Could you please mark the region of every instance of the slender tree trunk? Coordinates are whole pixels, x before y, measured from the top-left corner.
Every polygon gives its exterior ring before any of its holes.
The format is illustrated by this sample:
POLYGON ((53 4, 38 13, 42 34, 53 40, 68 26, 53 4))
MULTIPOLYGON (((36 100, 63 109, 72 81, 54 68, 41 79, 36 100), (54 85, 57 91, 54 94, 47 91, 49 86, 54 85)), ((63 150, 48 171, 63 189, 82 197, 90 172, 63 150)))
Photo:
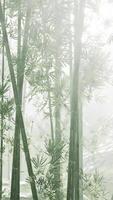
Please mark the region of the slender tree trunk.
POLYGON ((80 95, 79 86, 79 73, 80 65, 81 45, 81 41, 83 29, 84 10, 85 4, 85 0, 81 0, 78 4, 76 1, 74 11, 75 18, 74 21, 75 34, 74 38, 74 66, 72 71, 71 80, 71 113, 70 132, 70 137, 69 156, 68 176, 67 196, 67 200, 80 200, 80 154, 80 114, 79 109, 80 103, 80 98, 79 93, 80 95))
POLYGON ((38 199, 36 187, 34 177, 34 175, 31 163, 30 154, 29 152, 27 140, 25 128, 22 114, 21 109, 18 93, 16 82, 13 66, 12 62, 11 53, 10 51, 8 38, 6 29, 5 24, 2 8, 1 1, 0 2, 0 19, 3 33, 4 37, 4 40, 6 51, 8 62, 9 69, 11 78, 12 84, 14 95, 16 106, 18 115, 19 125, 20 123, 22 137, 24 149, 26 161, 28 169, 28 171, 30 179, 31 188, 32 192, 33 200, 37 200, 38 199))
POLYGON ((50 82, 49 78, 48 71, 47 69, 47 82, 48 90, 48 94, 49 108, 50 119, 51 133, 51 139, 54 144, 54 132, 53 119, 52 109, 51 96, 50 82))
POLYGON ((46 22, 46 17, 44 11, 43 4, 42 7, 42 15, 43 31, 44 39, 43 48, 45 52, 45 55, 42 51, 42 59, 44 62, 46 66, 47 64, 46 69, 47 85, 48 100, 49 108, 49 113, 51 132, 51 140, 54 144, 54 132, 53 117, 52 107, 51 96, 51 88, 49 76, 49 69, 50 65, 48 68, 48 60, 47 47, 48 49, 47 45, 47 41, 46 34, 48 30, 47 31, 46 22))
POLYGON ((1 106, 1 134, 0 138, 1 136, 0 140, 1 138, 0 153, 0 200, 2 197, 2 192, 3 178, 3 144, 4 130, 4 113, 3 108, 4 110, 3 106, 4 102, 4 42, 3 40, 2 55, 2 91, 1 106))
POLYGON ((60 54, 61 38, 59 30, 61 29, 61 20, 59 16, 59 6, 60 6, 59 2, 55 2, 55 36, 56 44, 55 49, 56 47, 55 54, 55 147, 56 149, 55 162, 56 160, 55 165, 56 165, 54 175, 55 176, 54 179, 56 187, 55 192, 55 196, 56 200, 61 200, 61 163, 60 165, 61 157, 61 122, 61 67, 60 58, 60 54))
MULTIPOLYGON (((22 51, 22 55, 21 52, 21 0, 20 1, 18 7, 18 56, 17 54, 18 59, 17 66, 17 84, 19 97, 20 105, 22 105, 22 96, 23 86, 24 76, 25 62, 27 47, 28 36, 29 30, 29 26, 31 11, 31 9, 28 5, 26 16, 24 33, 23 46, 22 51)), ((18 200, 20 199, 20 131, 21 127, 20 127, 18 119, 18 114, 16 110, 16 117, 15 132, 14 147, 13 160, 12 177, 11 194, 11 198, 9 199, 13 200, 17 199, 18 200)))
MULTIPOLYGON (((16 114, 15 127, 14 144, 13 160, 12 171, 11 188, 11 194, 10 199, 13 200, 19 200, 20 198, 20 125, 18 119, 18 114, 16 109, 16 114)), ((18 40, 17 57, 17 85, 19 97, 20 104, 21 106, 22 100, 22 92, 20 86, 19 88, 20 82, 20 64, 21 48, 21 0, 18 3, 18 40)))
POLYGON ((79 147, 80 145, 79 150, 79 162, 80 176, 80 185, 79 189, 80 195, 80 200, 83 200, 83 118, 82 103, 82 98, 80 93, 79 96, 80 94, 79 99, 79 147))
POLYGON ((56 200, 60 200, 61 198, 61 179, 60 175, 61 169, 60 163, 61 153, 60 149, 61 141, 61 112, 60 114, 61 110, 61 95, 60 80, 60 76, 61 74, 59 61, 57 59, 60 59, 56 57, 56 62, 55 73, 55 150, 56 148, 55 161, 56 161, 55 164, 56 168, 55 166, 55 174, 54 172, 55 179, 55 183, 56 187, 55 192, 56 200))
MULTIPOLYGON (((1 85, 2 89, 1 106, 1 128, 0 143, 0 199, 2 199, 2 195, 3 181, 3 145, 4 129, 4 113, 3 109, 4 99, 4 38, 3 36, 2 45, 2 81, 1 85)), ((3 9, 4 19, 5 17, 5 0, 3 2, 3 9)))

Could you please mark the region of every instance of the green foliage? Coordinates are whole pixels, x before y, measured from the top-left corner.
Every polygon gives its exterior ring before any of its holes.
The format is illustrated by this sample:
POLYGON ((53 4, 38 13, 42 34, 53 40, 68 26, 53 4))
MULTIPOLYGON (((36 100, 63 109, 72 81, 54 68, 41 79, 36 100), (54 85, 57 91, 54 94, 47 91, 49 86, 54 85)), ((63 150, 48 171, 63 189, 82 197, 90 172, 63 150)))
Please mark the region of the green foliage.
POLYGON ((7 141, 9 140, 9 136, 7 134, 12 125, 9 125, 9 119, 12 119, 12 117, 14 113, 14 99, 7 96, 9 96, 9 92, 10 88, 9 85, 9 81, 10 80, 6 79, 4 85, 2 85, 4 86, 0 85, 0 121, 2 116, 3 120, 2 118, 3 122, 3 124, 1 128, 0 127, 0 132, 2 129, 3 133, 3 149, 1 150, 3 154, 5 151, 5 149, 8 142, 7 141))
POLYGON ((14 99, 10 99, 12 100, 6 100, 3 104, 2 111, 0 108, 0 114, 2 112, 5 117, 9 117, 11 115, 12 111, 14 108, 13 107, 14 103, 14 99))
POLYGON ((1 112, 4 117, 5 118, 10 117, 12 114, 14 109, 13 105, 14 107, 14 99, 12 98, 8 98, 8 93, 10 89, 9 86, 9 81, 6 81, 4 85, 5 86, 1 86, 0 84, 0 106, 1 104, 0 109, 0 113, 1 115, 1 112), (2 101, 1 102, 2 95, 4 99, 3 104, 1 103, 2 101))
POLYGON ((35 171, 35 176, 37 187, 38 192, 41 199, 46 199, 44 198, 48 199, 52 200, 52 199, 54 200, 55 198, 55 190, 53 188, 52 183, 53 179, 53 175, 51 174, 49 170, 49 166, 48 159, 46 159, 40 156, 36 156, 38 157, 32 159, 33 164, 35 171))
POLYGON ((83 188, 85 196, 89 197, 88 198, 88 199, 95 200, 108 200, 108 194, 105 189, 104 185, 104 181, 103 176, 100 175, 98 171, 96 171, 92 174, 84 174, 83 177, 83 188))
POLYGON ((100 34, 97 38, 88 38, 88 46, 84 44, 83 53, 82 52, 83 59, 81 77, 82 77, 81 82, 81 91, 83 96, 90 100, 92 97, 96 89, 101 89, 106 83, 106 82, 111 84, 112 77, 111 72, 112 68, 109 63, 109 65, 108 66, 109 60, 109 56, 108 52, 106 52, 99 46, 101 45, 98 40, 102 37, 101 36, 100 34))
POLYGON ((34 159, 33 157, 32 162, 34 167, 35 173, 35 180, 37 185, 37 189, 41 199, 54 200, 55 200, 55 191, 58 186, 57 187, 56 182, 54 182, 55 169, 56 169, 60 160, 61 163, 61 159, 63 152, 63 150, 65 145, 63 143, 57 144, 53 144, 50 140, 48 144, 46 144, 46 152, 45 156, 37 155, 34 159), (58 156, 56 158, 56 152, 58 156), (59 154, 58 152, 59 149, 59 154), (60 154, 60 158, 59 156, 60 154))

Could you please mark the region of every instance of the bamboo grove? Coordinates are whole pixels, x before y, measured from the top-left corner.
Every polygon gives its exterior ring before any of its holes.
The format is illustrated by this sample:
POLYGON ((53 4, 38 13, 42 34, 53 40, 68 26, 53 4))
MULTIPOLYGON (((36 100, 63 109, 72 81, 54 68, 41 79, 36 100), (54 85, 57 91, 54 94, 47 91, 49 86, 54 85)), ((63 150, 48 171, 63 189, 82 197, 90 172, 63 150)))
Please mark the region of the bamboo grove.
MULTIPOLYGON (((87 32, 87 23, 86 10, 88 9, 94 12, 95 5, 97 6, 97 1, 75 0, 9 0, 0 0, 0 71, 1 75, 0 92, 0 122, 1 126, 0 133, 0 200, 6 199, 4 189, 4 180, 3 176, 4 168, 4 156, 7 146, 8 137, 6 132, 10 131, 12 136, 11 145, 12 150, 11 155, 10 181, 9 188, 8 199, 13 200, 25 199, 21 197, 21 166, 24 164, 27 168, 26 184, 30 186, 30 199, 37 200, 82 200, 86 199, 87 194, 86 190, 92 186, 93 188, 93 182, 90 183, 90 176, 84 174, 83 165, 83 100, 91 98, 92 90, 101 86, 106 81, 104 76, 100 82, 99 73, 94 74, 97 69, 89 70, 91 62, 96 62, 96 59, 93 60, 99 41, 96 43, 97 47, 93 48, 94 43, 89 41, 88 46, 83 37, 87 32), (37 117, 41 112, 44 118, 34 123, 44 128, 47 120, 47 126, 42 132, 44 138, 44 131, 47 133, 44 144, 44 158, 40 156, 42 150, 38 147, 36 148, 35 155, 33 155, 30 142, 32 139, 32 129, 26 122, 26 116, 24 112, 24 105, 30 102, 25 103, 25 90, 29 91, 32 102, 37 102, 36 107, 37 117), (92 72, 96 81, 93 86, 94 81, 90 79, 90 73, 88 70, 92 72), (64 126, 63 122, 64 118, 67 121, 64 126), (12 122, 11 128, 6 126, 12 122), (22 161, 23 153, 26 158, 22 161), (28 84, 28 88, 26 89, 26 84, 28 84)), ((98 198, 94 196, 93 200, 100 199, 104 199, 105 196, 103 188, 103 196, 98 198)), ((100 180, 98 174, 94 174, 94 180, 100 180)), ((94 66, 99 67, 98 62, 94 66)), ((35 134, 38 134, 38 127, 35 134)), ((90 193, 94 190, 91 188, 90 193)))

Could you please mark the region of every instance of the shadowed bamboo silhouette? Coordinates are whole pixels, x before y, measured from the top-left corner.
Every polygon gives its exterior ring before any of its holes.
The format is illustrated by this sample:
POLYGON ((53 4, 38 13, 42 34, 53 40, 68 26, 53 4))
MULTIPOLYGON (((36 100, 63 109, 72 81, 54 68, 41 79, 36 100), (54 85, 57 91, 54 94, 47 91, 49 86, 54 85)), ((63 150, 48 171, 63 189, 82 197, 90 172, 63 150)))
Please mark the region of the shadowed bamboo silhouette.
MULTIPOLYGON (((29 4, 27 6, 26 16, 25 23, 24 34, 23 38, 23 42, 22 51, 21 48, 21 10, 21 0, 18 3, 18 38, 17 55, 17 84, 19 97, 20 105, 22 105, 22 100, 23 82, 24 76, 25 62, 27 47, 28 36, 29 30, 29 25, 31 12, 31 8, 29 4)), ((11 189, 11 194, 10 199, 13 200, 19 200, 20 198, 20 132, 21 128, 19 123, 18 120, 18 114, 16 109, 15 131, 14 142, 13 158, 12 171, 11 189)))
POLYGON ((80 69, 81 49, 81 41, 83 30, 84 20, 84 16, 85 0, 79 0, 81 1, 76 1, 74 4, 74 30, 74 61, 73 68, 71 72, 71 103, 70 108, 71 106, 70 126, 70 136, 69 155, 68 174, 67 194, 67 200, 82 200, 83 196, 83 195, 80 195, 80 191, 83 194, 83 191, 81 191, 80 190, 81 181, 80 180, 80 171, 81 157, 80 153, 82 153, 81 149, 81 144, 80 140, 81 140, 80 136, 81 132, 80 121, 80 96, 79 73, 80 69))
MULTIPOLYGON (((5 54, 4 49, 4 38, 2 35, 2 70, 1 85, 2 89, 1 104, 1 133, 0 138, 1 136, 0 141, 0 199, 2 199, 2 194, 3 190, 2 192, 3 186, 3 144, 4 140, 3 142, 4 132, 4 113, 3 109, 4 105, 3 107, 4 101, 4 61, 5 63, 4 58, 4 52, 5 54)), ((3 10, 4 20, 5 18, 5 0, 3 2, 3 10)))
POLYGON ((23 143, 23 144, 25 155, 28 171, 28 172, 30 179, 30 183, 32 192, 33 200, 38 200, 37 192, 35 182, 34 175, 31 162, 30 155, 28 147, 27 138, 24 123, 21 108, 19 98, 16 82, 14 71, 13 67, 11 54, 9 44, 7 33, 5 25, 4 15, 3 14, 1 0, 0 1, 0 20, 3 33, 4 39, 4 45, 6 49, 7 59, 8 59, 8 63, 11 79, 13 90, 15 102, 18 115, 18 120, 21 128, 21 132, 23 143))

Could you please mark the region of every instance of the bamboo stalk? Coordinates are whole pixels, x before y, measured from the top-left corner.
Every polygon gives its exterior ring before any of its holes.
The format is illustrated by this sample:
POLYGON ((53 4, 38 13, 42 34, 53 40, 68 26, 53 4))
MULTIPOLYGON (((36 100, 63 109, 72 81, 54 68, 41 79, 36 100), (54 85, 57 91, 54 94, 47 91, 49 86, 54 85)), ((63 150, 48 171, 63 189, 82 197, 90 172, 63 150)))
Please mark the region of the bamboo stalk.
MULTIPOLYGON (((20 126, 18 119, 18 115, 17 110, 16 108, 16 114, 15 127, 14 144, 13 156, 12 171, 11 187, 11 191, 10 200, 19 200, 20 198, 20 129, 21 131, 20 126)), ((18 38, 17 55, 17 85, 19 97, 20 103, 21 106, 22 96, 22 92, 20 92, 19 84, 20 68, 20 62, 21 46, 21 0, 18 3, 18 38)))
MULTIPOLYGON (((2 90, 1 105, 1 133, 0 138, 1 136, 0 145, 0 199, 2 199, 2 195, 3 181, 3 143, 4 127, 4 113, 3 109, 4 97, 4 38, 3 36, 2 43, 2 85, 1 83, 2 90)), ((5 18, 5 0, 3 2, 3 8, 4 20, 5 18)))
POLYGON ((70 129, 70 136, 69 155, 68 174, 67 196, 67 200, 80 200, 84 196, 80 195, 80 191, 82 192, 84 192, 80 190, 81 181, 80 178, 80 173, 81 157, 80 153, 82 153, 81 149, 80 134, 82 137, 81 133, 80 122, 81 115, 80 117, 80 96, 79 73, 80 69, 81 49, 81 41, 83 30, 84 14, 85 0, 82 0, 78 2, 75 2, 74 7, 74 30, 75 28, 74 35, 74 64, 71 75, 71 80, 72 78, 71 85, 71 110, 70 129))
POLYGON ((18 119, 21 129, 22 141, 23 139, 23 144, 25 155, 28 171, 28 172, 30 179, 30 183, 32 192, 33 200, 38 200, 37 192, 35 182, 34 175, 31 162, 30 155, 28 147, 27 138, 24 124, 21 108, 19 98, 16 82, 14 71, 13 67, 11 54, 9 44, 7 33, 5 25, 5 23, 2 9, 1 0, 0 1, 0 20, 4 37, 4 43, 6 50, 7 57, 8 61, 8 63, 11 79, 13 90, 15 101, 16 106, 18 115, 18 119))
MULTIPOLYGON (((19 1, 18 10, 18 51, 17 55, 18 59, 17 66, 17 84, 19 97, 20 101, 20 105, 22 105, 22 100, 23 84, 24 78, 25 60, 26 56, 27 46, 29 27, 30 17, 31 13, 31 9, 28 4, 26 13, 25 26, 24 30, 24 34, 22 52, 21 51, 21 0, 19 1)), ((12 176, 11 194, 10 200, 19 200, 20 198, 20 126, 18 120, 18 115, 16 110, 16 120, 15 131, 14 148, 13 159, 12 176)))

